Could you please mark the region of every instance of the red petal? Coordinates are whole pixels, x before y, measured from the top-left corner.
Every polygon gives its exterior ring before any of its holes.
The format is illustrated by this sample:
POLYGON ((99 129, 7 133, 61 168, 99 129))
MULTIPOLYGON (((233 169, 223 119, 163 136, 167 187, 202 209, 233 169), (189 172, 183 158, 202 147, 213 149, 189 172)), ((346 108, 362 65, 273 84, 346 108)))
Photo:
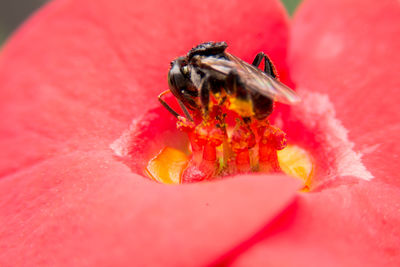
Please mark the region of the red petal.
POLYGON ((372 174, 379 179, 399 186, 397 158, 400 154, 400 133, 398 124, 400 117, 398 105, 400 98, 398 91, 400 87, 400 77, 398 73, 400 66, 400 54, 398 50, 400 46, 400 6, 397 0, 388 1, 358 0, 329 0, 325 1, 311 0, 305 2, 297 13, 293 23, 290 53, 291 73, 300 91, 308 90, 328 95, 335 107, 337 117, 349 131, 349 139, 355 143, 355 150, 363 154, 363 161, 372 174))
POLYGON ((353 186, 344 186, 318 193, 313 193, 305 195, 294 205, 259 234, 264 240, 249 248, 243 255, 236 259, 232 258, 238 266, 398 266, 400 262, 400 230, 398 226, 400 222, 399 210, 400 206, 400 189, 378 182, 363 182, 353 186))
POLYGON ((51 159, 28 170, 2 180, 0 184, 1 205, 0 214, 2 255, 0 261, 2 266, 10 265, 19 266, 29 263, 34 266, 80 266, 84 265, 95 266, 145 266, 204 266, 253 234, 267 221, 272 219, 291 202, 299 185, 294 179, 282 176, 243 176, 212 183, 199 183, 186 186, 165 186, 132 174, 126 166, 115 161, 108 152, 77 152, 51 159))

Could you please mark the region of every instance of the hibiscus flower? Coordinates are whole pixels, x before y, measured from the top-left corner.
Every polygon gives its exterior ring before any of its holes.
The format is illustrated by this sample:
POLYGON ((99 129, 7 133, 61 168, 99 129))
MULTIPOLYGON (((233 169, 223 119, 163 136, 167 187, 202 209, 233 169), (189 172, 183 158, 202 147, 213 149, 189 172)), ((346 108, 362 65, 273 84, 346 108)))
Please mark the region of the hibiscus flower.
POLYGON ((398 123, 400 118, 398 108, 400 79, 397 71, 400 67, 400 6, 398 1, 346 0, 305 0, 290 23, 281 3, 274 0, 245 2, 216 0, 167 2, 163 1, 76 1, 56 0, 38 12, 4 46, 0 55, 0 140, 1 148, 0 175, 0 266, 148 266, 196 266, 213 265, 260 266, 398 266, 400 262, 400 181, 397 168, 400 152, 398 123), (277 66, 282 81, 293 86, 304 100, 299 107, 277 107, 273 119, 288 135, 288 141, 303 146, 317 160, 313 189, 308 193, 298 193, 299 184, 295 179, 282 175, 247 174, 212 182, 170 186, 157 183, 143 176, 142 168, 149 155, 161 144, 177 141, 174 118, 159 106, 156 96, 167 87, 166 76, 170 61, 200 42, 209 40, 226 41, 231 52, 249 63, 259 50, 268 53, 277 66), (130 162, 123 162, 115 153, 127 153, 130 162))

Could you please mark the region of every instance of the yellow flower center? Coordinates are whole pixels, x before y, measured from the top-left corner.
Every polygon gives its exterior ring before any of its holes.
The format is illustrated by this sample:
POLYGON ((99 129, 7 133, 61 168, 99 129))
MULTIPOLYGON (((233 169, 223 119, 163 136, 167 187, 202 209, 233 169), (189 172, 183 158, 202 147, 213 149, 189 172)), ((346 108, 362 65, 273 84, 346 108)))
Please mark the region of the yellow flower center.
MULTIPOLYGON (((182 183, 182 174, 188 164, 189 158, 184 152, 171 147, 165 147, 153 158, 148 163, 145 172, 150 178, 158 182, 166 184, 178 184, 182 183)), ((277 152, 279 164, 282 172, 297 179, 301 179, 304 185, 303 191, 309 191, 312 181, 314 170, 314 162, 309 152, 299 146, 293 145, 289 145, 285 148, 277 152)))

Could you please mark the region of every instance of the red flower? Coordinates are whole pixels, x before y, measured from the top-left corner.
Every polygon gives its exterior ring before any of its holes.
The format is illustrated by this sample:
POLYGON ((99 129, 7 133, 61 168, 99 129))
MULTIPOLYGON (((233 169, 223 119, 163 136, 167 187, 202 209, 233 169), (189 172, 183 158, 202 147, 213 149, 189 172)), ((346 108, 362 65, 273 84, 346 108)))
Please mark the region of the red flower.
POLYGON ((52 3, 38 13, 4 47, 0 56, 0 134, 1 138, 0 187, 0 266, 43 265, 88 266, 133 265, 191 266, 229 263, 240 266, 394 266, 400 265, 400 180, 398 176, 399 138, 399 119, 400 53, 400 8, 397 1, 308 0, 301 7, 290 27, 282 6, 273 0, 242 3, 212 0, 198 1, 152 1, 140 2, 119 1, 58 1, 52 3), (294 179, 282 176, 246 175, 212 183, 200 183, 181 186, 167 186, 155 183, 135 173, 146 151, 161 139, 174 121, 158 107, 156 95, 167 87, 166 76, 169 61, 200 42, 210 40, 226 40, 231 52, 249 62, 258 51, 266 51, 275 62, 284 82, 289 82, 289 72, 305 102, 298 108, 278 108, 277 115, 289 137, 311 150, 317 159, 319 186, 310 194, 296 193, 298 186, 294 179), (109 147, 129 126, 132 120, 137 120, 131 131, 137 140, 128 149, 135 160, 130 169, 115 156, 109 147))

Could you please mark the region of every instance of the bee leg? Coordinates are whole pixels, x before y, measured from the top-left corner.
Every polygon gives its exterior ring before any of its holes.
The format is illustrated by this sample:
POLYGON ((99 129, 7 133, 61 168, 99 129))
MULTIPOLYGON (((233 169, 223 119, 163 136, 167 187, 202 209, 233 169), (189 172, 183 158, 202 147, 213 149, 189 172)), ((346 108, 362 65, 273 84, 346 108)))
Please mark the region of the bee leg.
POLYGON ((177 118, 180 116, 179 113, 178 113, 172 108, 163 100, 163 96, 169 93, 171 93, 171 91, 169 90, 167 90, 158 95, 158 99, 163 106, 174 116, 177 118))
POLYGON ((181 108, 184 113, 186 118, 193 122, 193 118, 192 117, 183 103, 178 98, 177 100, 181 108))
POLYGON ((264 58, 264 72, 273 77, 274 78, 276 78, 278 76, 275 67, 267 55, 266 56, 263 52, 259 52, 253 61, 252 65, 258 67, 261 63, 261 62, 264 58))
POLYGON ((259 52, 254 59, 252 63, 253 66, 258 67, 260 67, 258 66, 262 63, 261 62, 265 55, 263 52, 259 52))
POLYGON ((239 81, 239 77, 238 73, 234 70, 231 70, 228 74, 228 75, 226 79, 226 89, 225 89, 228 95, 234 95, 237 93, 237 89, 239 81))
MULTIPOLYGON (((167 102, 163 100, 163 96, 172 92, 169 90, 167 90, 158 95, 158 99, 163 106, 174 116, 179 119, 179 117, 183 117, 178 113, 166 103, 167 102)), ((177 100, 181 108, 185 115, 185 118, 193 122, 193 119, 187 109, 182 102, 178 98, 177 100)))
POLYGON ((163 100, 163 96, 172 92, 169 90, 167 90, 163 92, 158 96, 158 99, 163 106, 173 115, 177 118, 177 128, 182 131, 187 133, 190 141, 193 154, 193 156, 192 160, 197 163, 200 164, 203 150, 201 146, 198 145, 195 141, 195 132, 194 134, 195 125, 192 118, 183 103, 178 99, 177 100, 184 113, 186 117, 183 117, 179 114, 172 108, 163 100))
POLYGON ((210 98, 210 91, 209 76, 207 76, 202 79, 200 87, 200 99, 203 111, 203 115, 205 119, 208 119, 209 108, 210 98))
POLYGON ((239 74, 235 70, 231 70, 228 74, 226 80, 226 84, 225 89, 228 95, 234 96, 235 98, 248 102, 250 101, 250 96, 247 90, 246 91, 242 85, 239 74))

